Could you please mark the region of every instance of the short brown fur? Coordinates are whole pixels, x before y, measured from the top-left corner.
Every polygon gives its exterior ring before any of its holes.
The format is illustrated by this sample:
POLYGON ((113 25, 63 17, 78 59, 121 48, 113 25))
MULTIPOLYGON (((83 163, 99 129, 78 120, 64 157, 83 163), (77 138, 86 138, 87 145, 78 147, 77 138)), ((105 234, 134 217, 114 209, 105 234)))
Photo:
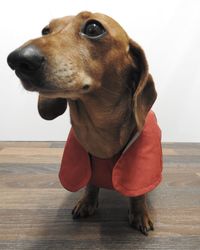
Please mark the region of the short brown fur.
MULTIPOLYGON (((68 103, 69 104, 71 121, 73 127, 77 138, 84 148, 93 156, 104 158, 108 158, 113 157, 123 149, 130 139, 133 134, 142 130, 146 116, 153 104, 156 98, 156 93, 153 80, 151 76, 148 72, 148 67, 145 55, 142 49, 137 43, 130 39, 126 33, 119 24, 109 17, 98 13, 83 12, 75 16, 71 16, 53 20, 47 27, 49 30, 49 34, 34 40, 27 42, 22 48, 26 46, 33 45, 37 47, 45 56, 47 62, 44 68, 43 87, 41 88, 32 83, 22 82, 26 89, 39 92, 38 109, 41 116, 45 119, 53 119, 65 112, 68 103), (85 22, 91 19, 98 20, 104 27, 107 32, 105 36, 98 40, 94 41, 82 36, 80 31, 85 22), (85 91, 86 84, 89 88, 85 91)), ((145 196, 139 197, 130 197, 130 201, 129 220, 131 225, 140 230, 146 235, 148 230, 153 228, 153 224, 149 218, 145 201, 145 196)), ((86 190, 86 194, 78 203, 73 212, 74 219, 75 218, 92 214, 97 206, 98 189, 100 188, 89 185, 86 190)))

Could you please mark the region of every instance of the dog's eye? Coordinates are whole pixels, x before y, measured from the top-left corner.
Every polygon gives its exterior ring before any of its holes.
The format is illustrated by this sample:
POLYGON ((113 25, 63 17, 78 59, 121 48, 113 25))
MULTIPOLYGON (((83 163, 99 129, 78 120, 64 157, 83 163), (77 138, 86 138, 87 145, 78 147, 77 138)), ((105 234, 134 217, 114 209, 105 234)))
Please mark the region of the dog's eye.
POLYGON ((47 26, 43 28, 41 33, 43 34, 41 35, 48 35, 50 32, 50 28, 47 26))
POLYGON ((102 25, 98 21, 94 20, 91 20, 87 22, 84 26, 82 30, 82 33, 88 37, 89 38, 93 39, 97 39, 103 36, 106 32, 106 31, 102 25))

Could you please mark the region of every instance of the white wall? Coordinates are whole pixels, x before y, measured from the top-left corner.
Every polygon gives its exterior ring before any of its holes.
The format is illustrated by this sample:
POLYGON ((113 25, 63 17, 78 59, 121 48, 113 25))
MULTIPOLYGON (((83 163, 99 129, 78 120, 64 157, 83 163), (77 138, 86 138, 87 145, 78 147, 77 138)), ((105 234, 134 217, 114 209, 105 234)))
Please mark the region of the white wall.
POLYGON ((8 67, 6 63, 6 57, 11 51, 29 39, 39 36, 42 28, 53 18, 68 15, 73 15, 83 10, 88 10, 108 14, 117 20, 134 40, 141 44, 145 51, 149 62, 151 72, 155 80, 159 96, 154 108, 157 114, 158 119, 163 132, 163 141, 194 142, 200 142, 200 117, 199 113, 200 103, 200 25, 200 1, 196 0, 168 0, 164 1, 156 0, 118 0, 83 0, 56 0, 46 1, 8 0, 2 2, 0 8, 0 30, 1 34, 0 45, 0 140, 65 140, 68 131, 70 126, 67 113, 54 121, 49 122, 41 119, 37 112, 37 94, 29 93, 24 90, 17 79, 14 74, 8 67))

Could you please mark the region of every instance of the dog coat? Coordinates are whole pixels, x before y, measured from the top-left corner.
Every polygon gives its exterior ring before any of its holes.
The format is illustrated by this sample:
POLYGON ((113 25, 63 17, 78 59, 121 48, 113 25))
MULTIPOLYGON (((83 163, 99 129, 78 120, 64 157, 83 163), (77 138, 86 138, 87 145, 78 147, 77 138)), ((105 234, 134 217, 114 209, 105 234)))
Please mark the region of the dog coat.
POLYGON ((115 190, 126 196, 138 196, 146 193, 154 189, 161 181, 162 163, 161 132, 157 122, 155 114, 150 110, 146 118, 144 127, 141 133, 137 137, 135 136, 129 143, 121 154, 109 159, 102 159, 92 156, 92 161, 90 161, 89 155, 78 141, 72 128, 71 129, 65 146, 59 174, 60 181, 64 188, 72 192, 75 192, 90 183, 96 186, 115 190))

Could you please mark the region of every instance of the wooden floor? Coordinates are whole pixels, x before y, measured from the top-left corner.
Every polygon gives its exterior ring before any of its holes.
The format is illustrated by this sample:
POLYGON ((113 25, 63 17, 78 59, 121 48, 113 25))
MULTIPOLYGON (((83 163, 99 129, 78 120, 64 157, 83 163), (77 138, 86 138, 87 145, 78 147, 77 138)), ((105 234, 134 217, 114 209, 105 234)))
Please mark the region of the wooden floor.
POLYGON ((100 249, 126 250, 130 249, 141 250, 161 249, 200 250, 200 144, 163 144, 164 160, 163 182, 157 189, 150 194, 150 207, 156 230, 150 234, 147 238, 129 227, 127 217, 127 199, 113 191, 102 190, 100 196, 100 206, 96 214, 91 218, 73 221, 71 217, 71 210, 82 192, 70 193, 62 188, 57 177, 64 144, 60 142, 0 142, 0 250, 23 250, 41 250, 83 249, 87 250, 100 249))

